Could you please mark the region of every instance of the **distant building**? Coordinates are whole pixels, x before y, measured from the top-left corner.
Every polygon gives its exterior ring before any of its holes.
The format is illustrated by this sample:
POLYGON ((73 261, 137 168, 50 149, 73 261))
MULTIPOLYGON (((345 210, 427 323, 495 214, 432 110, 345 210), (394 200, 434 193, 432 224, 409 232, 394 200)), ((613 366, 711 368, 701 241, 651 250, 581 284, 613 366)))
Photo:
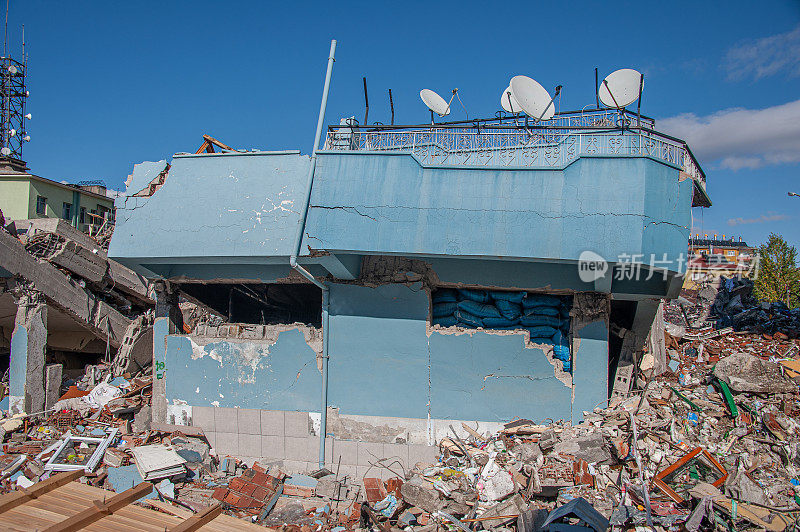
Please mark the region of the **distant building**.
POLYGON ((757 266, 754 261, 755 249, 747 244, 741 237, 732 237, 728 238, 723 234, 721 239, 716 233, 711 239, 707 233, 705 235, 695 234, 689 241, 689 257, 684 284, 684 288, 697 288, 702 282, 718 280, 720 276, 730 277, 736 275, 750 277, 757 266))
POLYGON ((98 184, 83 186, 61 183, 30 173, 24 163, 8 158, 0 159, 0 207, 7 222, 15 220, 45 218, 61 218, 68 221, 73 226, 84 232, 91 233, 107 220, 113 220, 114 214, 113 205, 114 199, 107 195, 105 186, 98 184))

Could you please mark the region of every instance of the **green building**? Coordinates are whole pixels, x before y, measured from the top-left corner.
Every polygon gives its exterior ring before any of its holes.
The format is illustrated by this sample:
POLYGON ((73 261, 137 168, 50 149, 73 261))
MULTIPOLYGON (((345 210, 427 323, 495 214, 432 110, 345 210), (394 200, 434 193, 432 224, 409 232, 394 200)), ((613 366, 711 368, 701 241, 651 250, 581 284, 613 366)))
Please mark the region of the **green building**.
POLYGON ((7 223, 14 220, 44 218, 62 218, 78 229, 88 233, 102 225, 108 219, 113 220, 113 198, 107 196, 105 187, 101 185, 82 186, 61 183, 29 173, 24 163, 20 164, 8 163, 8 158, 0 161, 0 208, 7 223))

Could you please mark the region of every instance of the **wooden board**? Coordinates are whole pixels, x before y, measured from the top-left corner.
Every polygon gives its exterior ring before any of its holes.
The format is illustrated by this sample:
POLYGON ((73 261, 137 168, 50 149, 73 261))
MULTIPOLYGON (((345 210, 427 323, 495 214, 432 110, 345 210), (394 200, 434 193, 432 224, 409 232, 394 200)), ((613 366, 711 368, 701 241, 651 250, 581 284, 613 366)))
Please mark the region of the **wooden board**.
MULTIPOLYGON (((107 501, 116 496, 115 492, 93 487, 77 482, 71 482, 18 505, 0 514, 0 529, 16 532, 28 532, 32 530, 42 530, 62 522, 94 505, 94 501, 107 501)), ((81 530, 101 532, 129 532, 142 531, 163 532, 179 526, 184 522, 183 518, 169 515, 132 504, 129 504, 90 524, 81 530)), ((207 532, 265 531, 269 529, 226 515, 219 515, 198 529, 207 532)))

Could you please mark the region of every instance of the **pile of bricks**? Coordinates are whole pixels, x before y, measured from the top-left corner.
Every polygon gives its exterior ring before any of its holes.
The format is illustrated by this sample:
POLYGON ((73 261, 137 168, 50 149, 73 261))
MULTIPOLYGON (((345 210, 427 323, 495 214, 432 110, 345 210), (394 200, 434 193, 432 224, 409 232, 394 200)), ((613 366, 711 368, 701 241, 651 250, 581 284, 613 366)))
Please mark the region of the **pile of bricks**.
POLYGON ((226 487, 219 487, 213 492, 212 497, 233 507, 245 510, 255 510, 260 508, 275 497, 280 495, 282 488, 282 483, 279 479, 272 476, 263 471, 258 471, 254 469, 248 469, 239 477, 233 478, 226 487))

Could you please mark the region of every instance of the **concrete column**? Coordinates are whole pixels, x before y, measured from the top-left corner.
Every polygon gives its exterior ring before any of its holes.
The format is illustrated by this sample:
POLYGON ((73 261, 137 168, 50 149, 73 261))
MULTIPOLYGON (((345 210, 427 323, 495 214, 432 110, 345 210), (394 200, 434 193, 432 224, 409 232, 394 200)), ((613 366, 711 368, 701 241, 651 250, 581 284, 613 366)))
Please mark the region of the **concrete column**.
POLYGON ((45 362, 47 338, 47 305, 43 296, 29 283, 13 282, 12 293, 18 306, 16 315, 14 331, 12 336, 10 353, 9 406, 13 413, 21 412, 34 413, 45 410, 45 362))
POLYGON ((48 411, 58 401, 61 395, 61 385, 63 377, 63 364, 47 364, 45 371, 45 407, 48 411))
POLYGON ((608 397, 608 346, 610 303, 607 294, 590 292, 576 294, 572 313, 574 321, 573 328, 573 384, 572 423, 578 423, 583 417, 583 411, 591 411, 597 406, 603 407, 608 397))
POLYGON ((168 370, 166 360, 166 340, 168 335, 176 333, 182 330, 182 317, 178 304, 178 295, 167 282, 155 282, 156 303, 155 310, 155 319, 153 327, 153 379, 151 408, 152 412, 152 422, 166 422, 167 416, 167 404, 166 391, 168 370))

